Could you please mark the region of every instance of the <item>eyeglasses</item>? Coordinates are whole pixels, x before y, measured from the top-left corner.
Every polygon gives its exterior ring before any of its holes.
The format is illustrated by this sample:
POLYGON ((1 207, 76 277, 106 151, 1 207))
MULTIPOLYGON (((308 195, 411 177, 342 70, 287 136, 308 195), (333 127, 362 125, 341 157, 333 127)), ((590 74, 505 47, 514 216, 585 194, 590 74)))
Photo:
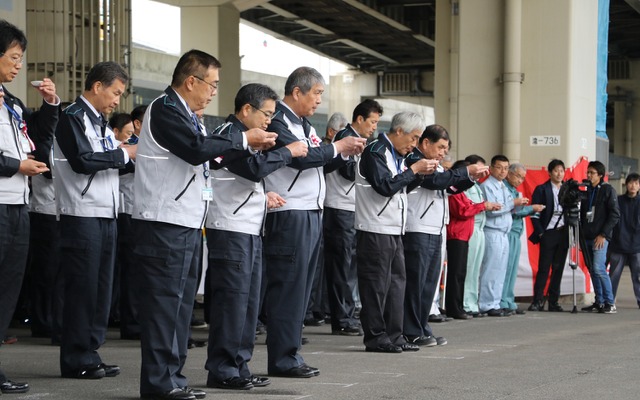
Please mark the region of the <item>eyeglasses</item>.
POLYGON ((251 107, 260 112, 268 119, 272 119, 274 115, 272 112, 268 112, 264 111, 257 107, 251 104, 249 104, 251 107))
MULTIPOLYGON (((14 57, 8 57, 13 63, 15 65, 23 65, 24 61, 24 55, 20 55, 22 56, 14 57)), ((2 57, 6 55, 6 53, 2 53, 1 55, 0 53, 0 57, 2 57)))
POLYGON ((219 82, 210 83, 205 80, 204 79, 197 76, 193 75, 195 78, 205 83, 210 86, 213 90, 214 91, 218 89, 219 83, 219 82))

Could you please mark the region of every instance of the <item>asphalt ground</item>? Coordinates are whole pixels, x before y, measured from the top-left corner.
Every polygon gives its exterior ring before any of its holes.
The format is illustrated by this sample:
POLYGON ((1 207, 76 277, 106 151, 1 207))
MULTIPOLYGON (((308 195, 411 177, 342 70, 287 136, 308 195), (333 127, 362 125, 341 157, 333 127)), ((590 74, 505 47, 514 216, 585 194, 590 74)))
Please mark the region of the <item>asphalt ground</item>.
MULTIPOLYGON (((629 274, 625 272, 619 288, 616 314, 570 313, 572 304, 563 303, 564 313, 534 312, 508 317, 488 317, 465 321, 455 320, 432 325, 435 333, 448 339, 448 345, 422 349, 417 352, 397 354, 365 353, 361 337, 333 336, 328 325, 305 328, 304 334, 310 341, 302 350, 307 363, 322 370, 318 377, 307 379, 271 378, 271 385, 246 391, 232 391, 206 388, 206 348, 190 349, 185 371, 191 386, 207 390, 207 399, 257 400, 326 399, 471 399, 636 399, 640 394, 640 311, 633 295, 629 274)), ((59 378, 59 349, 50 345, 48 340, 32 338, 25 327, 14 327, 9 333, 18 337, 18 343, 2 346, 0 352, 1 366, 13 381, 29 381, 31 389, 27 394, 2 395, 2 399, 66 399, 137 399, 140 362, 139 342, 120 340, 117 330, 110 330, 107 341, 99 351, 105 363, 119 365, 123 372, 117 377, 91 381, 59 378)), ((255 375, 266 374, 266 356, 265 335, 259 335, 251 367, 255 375)), ((207 330, 194 330, 194 338, 206 339, 207 330)))

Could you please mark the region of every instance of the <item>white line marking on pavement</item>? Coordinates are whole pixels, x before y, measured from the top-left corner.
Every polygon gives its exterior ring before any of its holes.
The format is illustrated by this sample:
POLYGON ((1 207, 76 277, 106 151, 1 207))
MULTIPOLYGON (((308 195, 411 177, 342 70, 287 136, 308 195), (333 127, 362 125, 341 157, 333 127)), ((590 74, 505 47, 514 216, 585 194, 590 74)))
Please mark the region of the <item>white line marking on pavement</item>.
POLYGON ((354 386, 358 384, 358 382, 354 383, 341 383, 321 382, 297 382, 295 383, 299 383, 307 385, 309 384, 314 385, 326 385, 337 386, 341 387, 346 388, 354 386))
POLYGON ((457 360, 461 360, 465 358, 464 356, 459 356, 457 357, 453 356, 447 357, 449 356, 417 356, 417 355, 413 357, 419 358, 434 359, 444 359, 457 360))
POLYGON ((365 374, 380 375, 389 375, 395 378, 400 377, 406 375, 403 373, 394 373, 376 372, 361 372, 365 374))
POLYGON ((489 349, 456 349, 459 351, 475 352, 486 353, 492 352, 495 350, 489 349))

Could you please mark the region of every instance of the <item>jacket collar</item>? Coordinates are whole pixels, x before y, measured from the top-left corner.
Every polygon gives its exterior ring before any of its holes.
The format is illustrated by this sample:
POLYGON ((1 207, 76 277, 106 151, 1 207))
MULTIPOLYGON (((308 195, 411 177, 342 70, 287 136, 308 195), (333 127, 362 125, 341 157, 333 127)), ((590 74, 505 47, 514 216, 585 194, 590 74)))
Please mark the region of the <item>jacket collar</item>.
POLYGON ((96 115, 95 109, 88 105, 87 100, 83 97, 79 96, 75 102, 85 113, 89 118, 94 125, 105 126, 107 122, 105 117, 100 114, 100 117, 96 115))

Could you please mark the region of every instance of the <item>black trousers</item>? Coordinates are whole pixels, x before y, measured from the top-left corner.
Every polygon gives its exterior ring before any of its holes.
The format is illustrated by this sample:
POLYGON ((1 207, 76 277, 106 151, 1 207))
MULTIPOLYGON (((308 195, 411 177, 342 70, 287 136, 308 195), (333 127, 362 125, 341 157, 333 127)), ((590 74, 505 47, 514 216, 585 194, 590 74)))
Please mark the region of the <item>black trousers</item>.
POLYGON ((60 365, 62 374, 73 373, 80 368, 100 365, 102 361, 97 351, 104 342, 107 329, 112 290, 116 240, 116 219, 67 216, 63 214, 60 218, 61 239, 60 262, 64 278, 64 296, 62 338, 60 353, 60 365))
POLYGON ((255 340, 262 272, 262 240, 260 236, 236 232, 207 229, 208 264, 207 282, 210 292, 210 323, 206 367, 209 373, 207 378, 219 381, 234 377, 248 378, 252 375, 247 364, 252 358, 255 340))
POLYGON ((354 285, 357 285, 357 275, 355 251, 355 233, 354 222, 355 216, 354 212, 325 207, 323 218, 324 260, 324 267, 327 284, 328 296, 332 325, 332 330, 360 325, 358 321, 354 316, 355 306, 353 295, 354 285))
POLYGON ((424 336, 432 336, 433 332, 428 322, 431 307, 438 285, 441 267, 442 236, 423 233, 408 232, 403 237, 407 281, 404 300, 404 334, 411 337, 424 336))
MULTIPOLYGON (((14 205, 0 204, 0 322, 0 340, 5 337, 15 309, 25 273, 29 242, 29 217, 26 205, 14 205)), ((8 379, 0 369, 0 384, 8 379)))
POLYGON ((142 359, 140 383, 140 395, 159 393, 188 385, 187 379, 182 372, 187 356, 187 348, 201 254, 202 230, 170 224, 138 220, 134 219, 132 226, 136 242, 134 249, 135 260, 133 275, 135 284, 139 291, 139 312, 138 317, 141 329, 141 341, 142 359))
POLYGON ((559 229, 546 231, 541 238, 538 267, 534 287, 534 301, 542 303, 544 300, 544 292, 549 276, 549 271, 551 268, 551 278, 549 283, 548 292, 549 303, 557 303, 560 293, 560 286, 569 245, 568 238, 568 229, 566 227, 559 229))
POLYGON ((29 253, 30 257, 29 267, 30 283, 29 287, 31 327, 32 335, 40 337, 53 337, 58 341, 61 335, 64 288, 59 259, 60 249, 60 227, 55 215, 40 214, 32 212, 30 216, 30 224, 31 228, 29 253))
POLYGON ((403 306, 406 279, 405 262, 402 239, 400 235, 389 235, 358 231, 356 235, 357 247, 357 269, 359 290, 362 307, 360 317, 364 335, 363 341, 366 347, 376 347, 383 344, 393 343, 399 345, 405 343, 402 333, 403 329, 403 306))
POLYGON ((285 371, 305 363, 300 353, 303 322, 307 308, 318 258, 322 223, 320 210, 286 210, 267 214, 264 242, 264 254, 266 266, 264 308, 267 320, 268 373, 272 374, 285 371))
POLYGON ((463 304, 464 290, 464 284, 466 277, 468 253, 469 251, 469 241, 457 240, 447 240, 447 288, 445 298, 445 302, 446 314, 451 317, 461 314, 465 312, 463 304))
POLYGON ((119 303, 120 333, 122 338, 133 338, 140 335, 140 326, 138 320, 138 313, 139 303, 137 295, 138 290, 132 277, 133 263, 135 262, 134 247, 136 240, 133 234, 132 219, 130 214, 120 213, 118 219, 118 233, 117 248, 116 265, 119 270, 119 303))

